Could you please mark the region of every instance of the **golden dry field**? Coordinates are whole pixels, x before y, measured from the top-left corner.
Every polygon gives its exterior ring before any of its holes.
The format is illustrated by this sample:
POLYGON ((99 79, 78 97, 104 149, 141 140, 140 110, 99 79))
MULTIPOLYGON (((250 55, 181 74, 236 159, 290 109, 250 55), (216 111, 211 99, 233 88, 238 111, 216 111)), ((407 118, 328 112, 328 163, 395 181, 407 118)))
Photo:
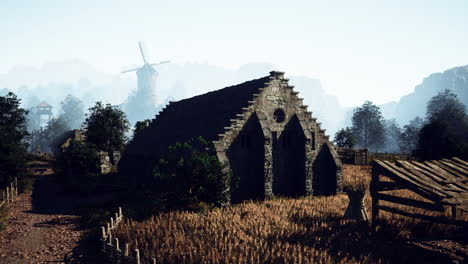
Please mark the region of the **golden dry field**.
MULTIPOLYGON (((139 222, 128 220, 120 225, 113 233, 121 242, 139 248, 143 261, 150 262, 150 258, 156 258, 158 263, 320 263, 396 263, 407 260, 417 253, 409 247, 407 242, 428 237, 442 238, 465 231, 457 227, 437 224, 431 224, 384 212, 380 213, 381 217, 376 233, 372 236, 370 225, 366 222, 360 222, 342 218, 349 202, 346 193, 327 197, 310 197, 298 199, 279 198, 263 202, 247 202, 225 208, 211 210, 205 213, 196 213, 176 211, 159 214, 143 222, 139 222)), ((361 188, 367 186, 370 180, 370 166, 344 165, 343 172, 345 185, 361 188)), ((365 203, 370 216, 370 197, 366 195, 365 203)), ((403 195, 415 196, 406 191, 403 195)))

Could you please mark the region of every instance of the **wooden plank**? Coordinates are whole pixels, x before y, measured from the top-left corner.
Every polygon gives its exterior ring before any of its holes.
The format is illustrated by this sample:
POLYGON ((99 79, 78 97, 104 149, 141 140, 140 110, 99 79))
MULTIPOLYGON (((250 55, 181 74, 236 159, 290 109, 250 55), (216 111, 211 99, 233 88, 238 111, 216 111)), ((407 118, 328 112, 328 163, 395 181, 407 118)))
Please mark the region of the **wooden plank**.
MULTIPOLYGON (((424 161, 424 163, 419 163, 429 168, 433 171, 439 175, 444 177, 444 179, 459 179, 461 178, 454 175, 453 175, 447 171, 444 170, 435 164, 428 161, 424 161)), ((414 163, 416 163, 415 161, 414 163)))
POLYGON ((459 162, 455 161, 457 160, 451 159, 442 159, 445 161, 449 162, 454 165, 458 167, 463 169, 468 170, 468 165, 464 165, 459 162))
POLYGON ((462 178, 466 176, 452 169, 446 165, 440 162, 441 161, 433 160, 429 161, 431 162, 438 166, 442 169, 451 174, 457 177, 462 178))
MULTIPOLYGON (((376 195, 377 193, 375 189, 376 188, 371 187, 370 189, 370 193, 372 198, 372 209, 371 228, 372 232, 376 232, 376 220, 378 217, 379 212, 378 207, 378 199, 376 195)), ((385 171, 383 171, 381 166, 379 166, 379 164, 374 161, 371 165, 372 167, 371 174, 372 172, 371 186, 372 186, 376 185, 374 184, 380 182, 380 175, 385 173, 385 171)))
POLYGON ((397 164, 401 165, 404 168, 409 172, 411 173, 411 176, 416 177, 420 179, 427 185, 437 189, 443 191, 445 186, 434 180, 434 177, 429 177, 422 173, 412 165, 410 163, 402 161, 397 161, 397 164))
POLYGON ((440 212, 444 212, 444 208, 442 205, 438 204, 430 203, 416 200, 403 197, 394 196, 388 194, 378 193, 377 196, 378 199, 398 204, 402 204, 405 205, 419 208, 427 210, 440 212))
POLYGON ((416 169, 423 173, 434 180, 440 182, 442 182, 446 180, 446 177, 444 177, 438 174, 438 171, 435 170, 430 167, 415 161, 410 161, 412 162, 407 162, 409 163, 416 169))
POLYGON ((409 179, 404 175, 402 175, 397 171, 392 168, 382 161, 378 160, 374 160, 376 166, 380 166, 383 170, 382 174, 400 184, 420 195, 428 199, 433 201, 437 201, 445 197, 441 196, 434 193, 429 189, 425 186, 421 186, 419 183, 415 183, 413 179, 409 179))
POLYGON ((466 179, 449 180, 444 181, 444 183, 448 184, 453 183, 464 183, 468 182, 468 178, 464 178, 466 179))
POLYGON ((452 197, 446 198, 441 200, 441 203, 456 205, 468 206, 468 193, 462 193, 452 197))
POLYGON ((438 161, 443 164, 444 164, 449 167, 455 171, 456 171, 465 177, 468 177, 468 170, 466 170, 455 165, 450 162, 445 161, 443 160, 438 161))
POLYGON ((421 188, 426 189, 429 193, 433 193, 441 197, 446 197, 444 196, 450 195, 449 194, 442 190, 437 186, 434 186, 429 183, 431 182, 428 182, 412 174, 408 171, 403 168, 397 166, 387 161, 383 161, 385 164, 398 172, 400 177, 404 175, 404 177, 408 180, 410 180, 421 188))
MULTIPOLYGON (((413 160, 412 164, 418 167, 423 169, 425 171, 432 173, 433 175, 437 175, 442 181, 451 180, 455 180, 460 179, 460 178, 453 176, 444 171, 439 169, 435 169, 432 167, 426 164, 421 163, 414 161, 413 160)), ((467 185, 457 183, 456 185, 461 188, 467 190, 468 190, 468 186, 465 186, 467 185)))
POLYGON ((461 226, 466 227, 468 226, 468 222, 467 221, 459 220, 453 220, 449 219, 446 217, 436 217, 424 215, 416 213, 410 213, 399 209, 381 205, 380 207, 379 205, 379 209, 382 210, 392 213, 401 215, 409 217, 416 218, 428 221, 439 223, 458 225, 461 226))
MULTIPOLYGON (((439 177, 430 173, 430 172, 419 169, 412 164, 408 162, 404 161, 397 161, 397 163, 403 166, 410 171, 415 175, 419 176, 421 178, 426 181, 430 181, 433 183, 430 185, 437 185, 439 189, 446 190, 446 186, 447 186, 446 180, 438 180, 436 179, 441 179, 441 177, 439 177)), ((462 191, 465 189, 454 184, 450 184, 449 187, 452 188, 457 191, 462 191)))
POLYGON ((380 181, 372 184, 374 184, 375 191, 388 191, 392 190, 407 189, 395 182, 385 181, 380 181))
POLYGON ((461 159, 457 157, 453 157, 452 160, 459 163, 460 164, 464 165, 464 166, 468 167, 468 162, 461 159))

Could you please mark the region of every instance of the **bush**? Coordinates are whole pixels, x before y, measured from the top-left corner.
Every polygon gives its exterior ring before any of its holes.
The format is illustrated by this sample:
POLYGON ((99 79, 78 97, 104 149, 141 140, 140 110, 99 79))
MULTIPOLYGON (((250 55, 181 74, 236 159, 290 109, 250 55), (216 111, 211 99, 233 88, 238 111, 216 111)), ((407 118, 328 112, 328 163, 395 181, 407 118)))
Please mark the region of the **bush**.
POLYGON ((153 174, 157 192, 166 196, 170 202, 181 202, 185 205, 189 202, 201 202, 212 203, 219 205, 228 202, 229 196, 226 192, 226 187, 229 183, 229 176, 223 172, 224 165, 218 159, 214 147, 211 142, 206 140, 201 137, 197 137, 184 143, 177 143, 169 147, 166 156, 158 161, 154 168, 153 174))
POLYGON ((100 173, 100 158, 98 153, 94 144, 83 141, 72 141, 69 147, 65 149, 59 158, 59 165, 61 169, 74 179, 81 176, 88 176, 94 174, 100 173))

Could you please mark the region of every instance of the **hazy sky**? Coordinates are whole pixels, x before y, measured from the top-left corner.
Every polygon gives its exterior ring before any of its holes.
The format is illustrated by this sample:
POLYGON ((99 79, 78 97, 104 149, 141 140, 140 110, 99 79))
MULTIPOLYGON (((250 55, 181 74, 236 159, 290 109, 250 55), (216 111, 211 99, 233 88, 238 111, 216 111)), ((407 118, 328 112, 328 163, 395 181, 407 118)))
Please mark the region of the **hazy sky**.
POLYGON ((5 73, 15 65, 41 66, 44 62, 78 58, 88 62, 100 71, 117 74, 124 66, 142 62, 136 45, 139 40, 145 41, 153 61, 169 59, 176 63, 203 62, 228 68, 235 68, 250 62, 267 62, 275 64, 289 75, 304 75, 320 79, 324 88, 328 93, 338 96, 341 104, 348 106, 361 104, 366 100, 382 103, 396 99, 410 92, 429 74, 457 66, 468 65, 468 0, 420 1, 373 0, 365 1, 293 1, 267 1, 241 0, 233 1, 211 0, 183 1, 149 1, 86 0, 74 1, 44 0, 38 1, 0 0, 0 73, 5 73))

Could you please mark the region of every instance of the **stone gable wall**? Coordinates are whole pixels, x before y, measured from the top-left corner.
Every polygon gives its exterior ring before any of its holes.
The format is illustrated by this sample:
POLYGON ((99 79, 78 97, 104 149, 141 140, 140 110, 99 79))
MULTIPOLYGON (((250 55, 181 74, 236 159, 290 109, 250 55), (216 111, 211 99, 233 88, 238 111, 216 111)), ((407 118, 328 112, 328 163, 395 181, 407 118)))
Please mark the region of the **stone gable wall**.
POLYGON ((264 197, 268 199, 273 197, 273 169, 272 138, 273 133, 280 137, 285 127, 294 115, 296 115, 303 130, 306 139, 305 150, 306 155, 305 166, 305 194, 310 195, 314 194, 313 184, 314 180, 314 167, 320 170, 320 166, 314 163, 319 152, 325 148, 329 151, 337 167, 337 178, 336 191, 341 191, 341 163, 328 137, 320 127, 320 123, 316 122, 316 118, 312 118, 312 113, 307 110, 307 106, 303 104, 303 99, 298 97, 298 92, 294 91, 293 86, 288 85, 288 79, 284 79, 284 74, 279 72, 272 72, 269 81, 264 88, 260 88, 260 93, 254 95, 248 106, 243 108, 241 112, 237 114, 237 118, 231 120, 231 126, 225 128, 225 132, 219 135, 219 140, 213 142, 218 153, 218 158, 229 165, 229 161, 225 153, 228 148, 234 141, 241 131, 247 121, 254 114, 256 114, 261 125, 265 139, 265 151, 264 178, 265 184, 264 197), (273 113, 278 109, 284 110, 284 122, 276 122, 273 113))

